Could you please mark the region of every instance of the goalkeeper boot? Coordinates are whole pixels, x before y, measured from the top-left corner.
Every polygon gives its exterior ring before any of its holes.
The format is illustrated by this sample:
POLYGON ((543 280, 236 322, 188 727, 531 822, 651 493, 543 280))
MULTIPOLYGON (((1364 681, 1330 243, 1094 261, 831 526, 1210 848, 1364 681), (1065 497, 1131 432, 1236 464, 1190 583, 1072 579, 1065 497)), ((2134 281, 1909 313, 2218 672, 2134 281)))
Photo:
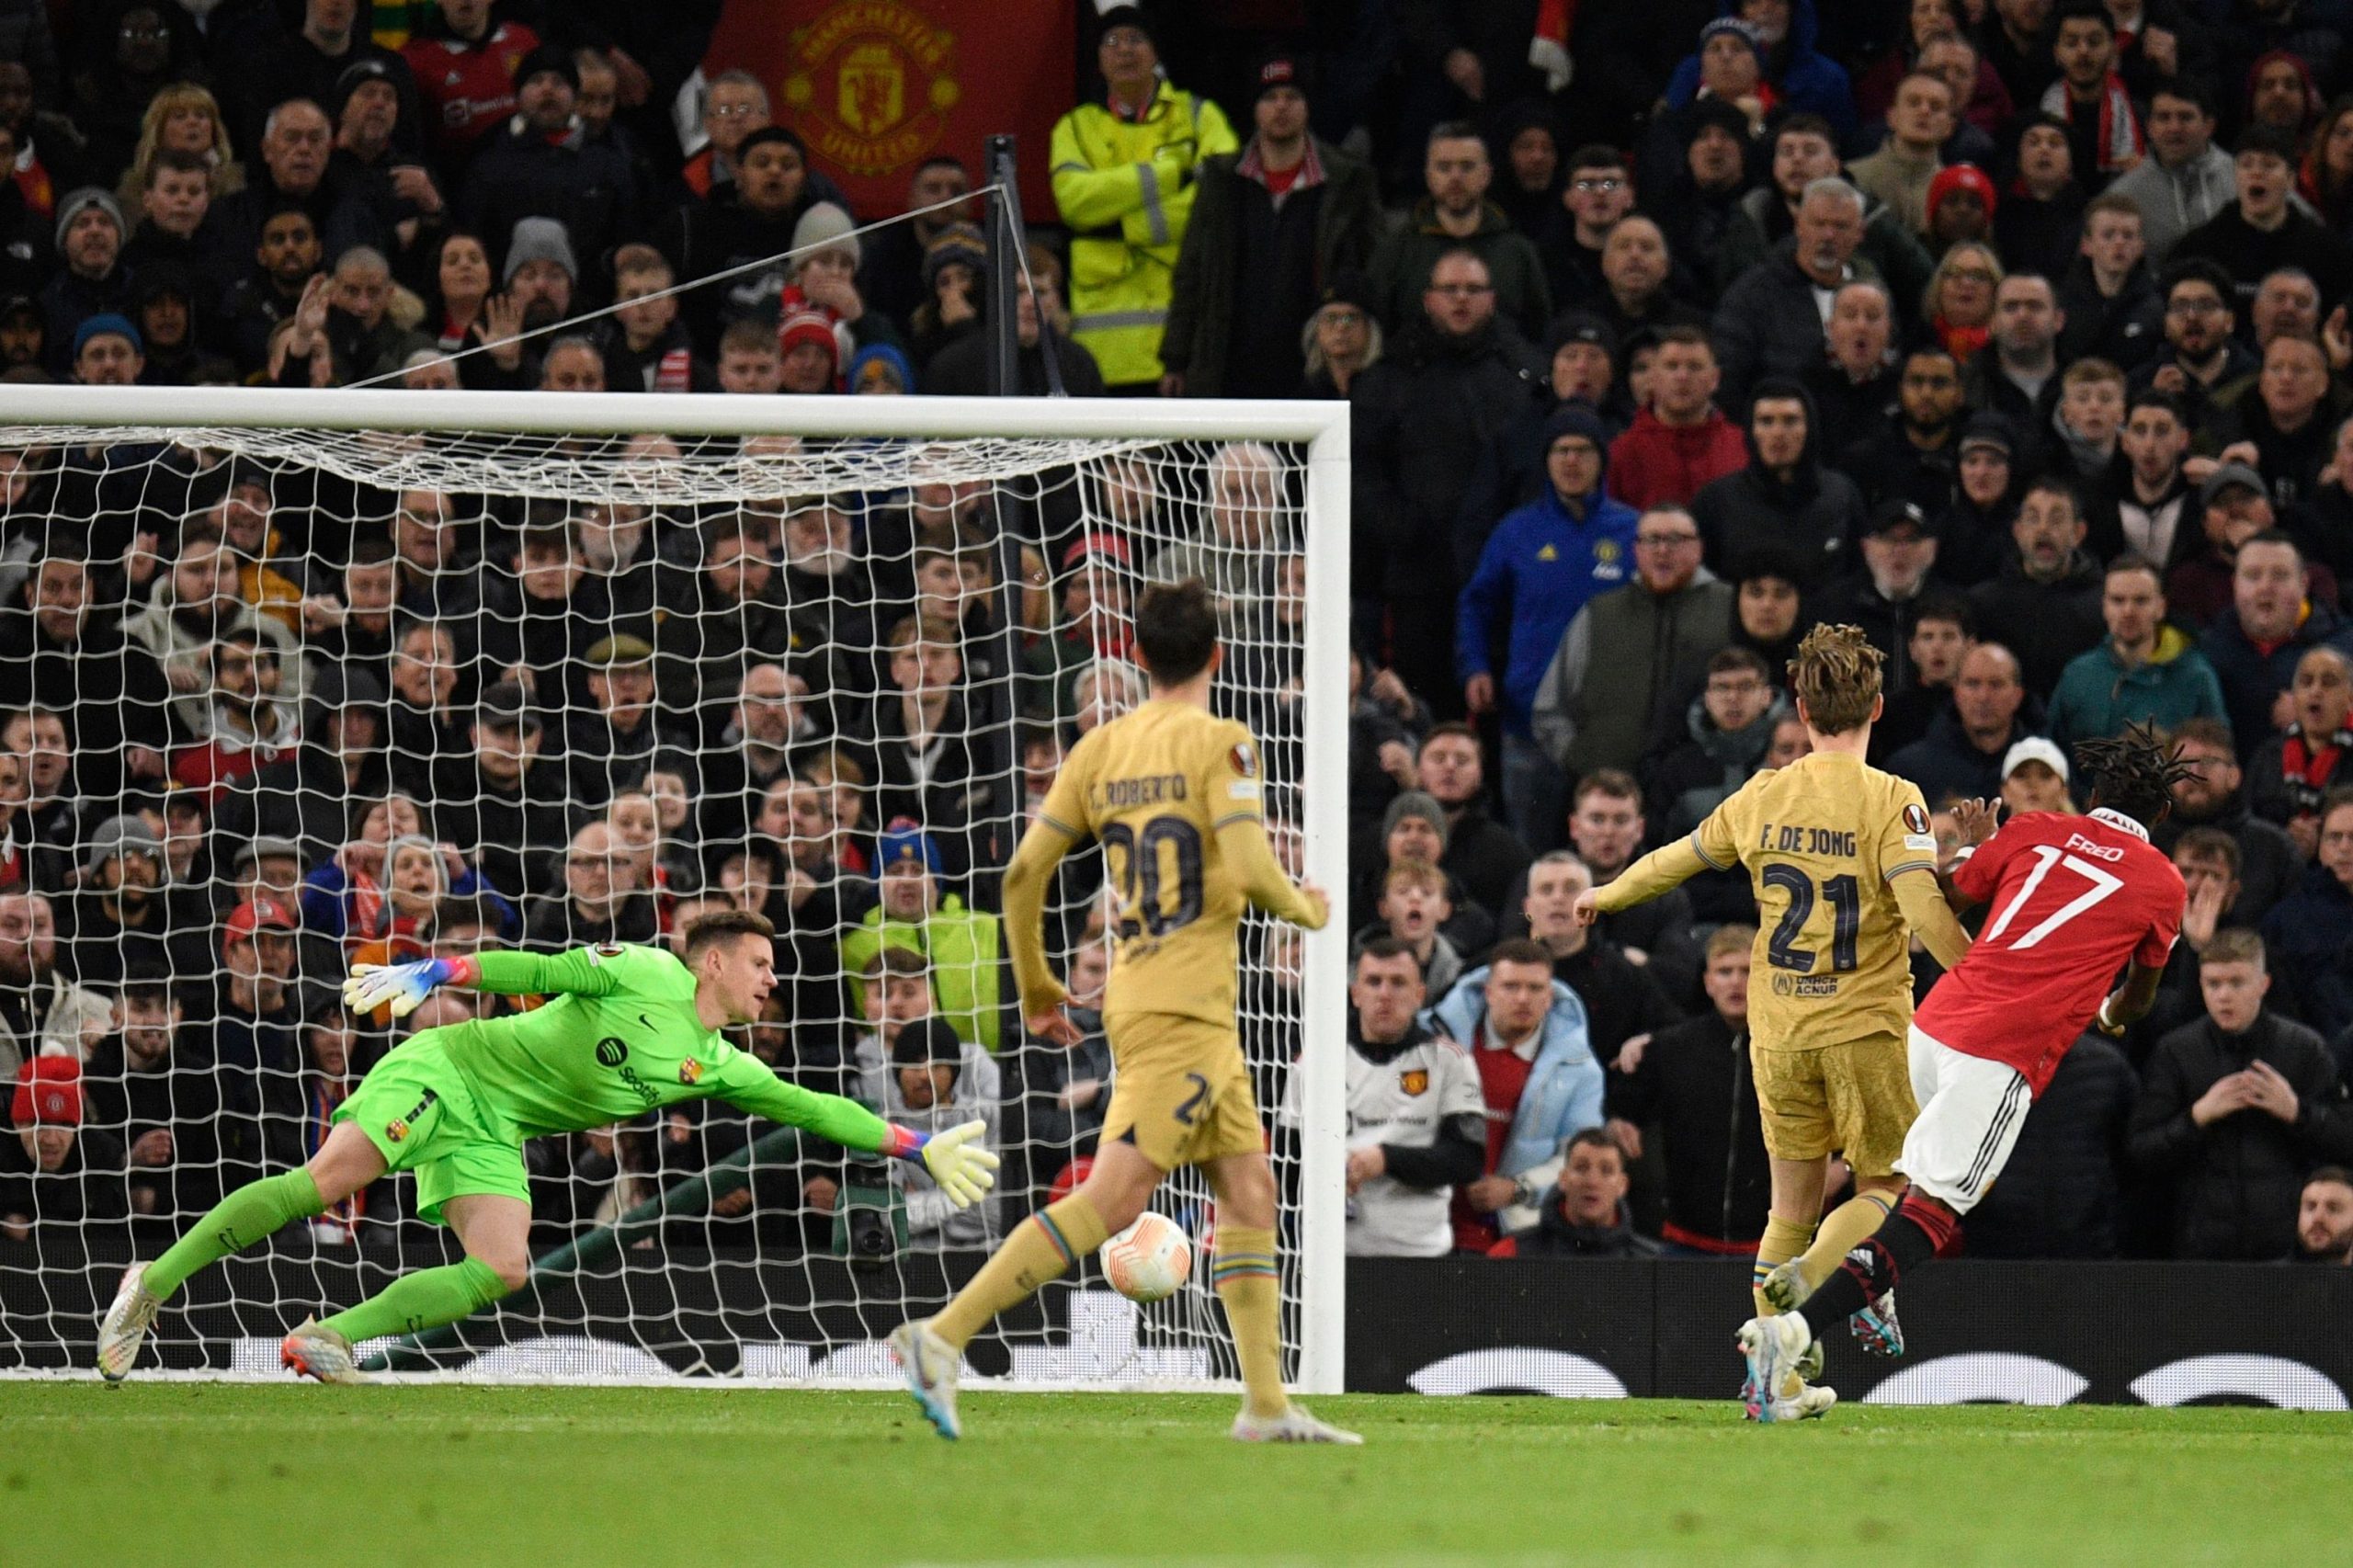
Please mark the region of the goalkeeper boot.
POLYGON ((356 1365, 351 1342, 340 1334, 321 1325, 314 1317, 305 1320, 281 1344, 281 1363, 287 1369, 325 1383, 363 1383, 370 1381, 356 1365))
POLYGON ((1738 1333, 1737 1343, 1747 1361, 1748 1375, 1743 1405, 1749 1417, 1762 1424, 1799 1417, 1802 1391, 1793 1399, 1786 1390, 1812 1342, 1812 1334, 1802 1316, 1787 1313, 1748 1320, 1738 1333))
POLYGON ((903 1369, 907 1388, 928 1421, 942 1438, 954 1439, 961 1437, 961 1422, 957 1406, 958 1381, 962 1362, 959 1352, 931 1331, 928 1320, 906 1322, 889 1335, 887 1344, 903 1369))
POLYGON ((147 1331, 151 1328, 162 1302, 144 1287, 145 1263, 132 1263, 122 1274, 116 1294, 101 1323, 96 1362, 107 1381, 119 1382, 133 1369, 147 1331))
POLYGON ((1893 1358, 1902 1357, 1905 1351, 1904 1337, 1896 1312, 1893 1292, 1890 1290, 1881 1294, 1849 1316, 1850 1332, 1860 1346, 1869 1354, 1893 1358))
POLYGON ((1233 1439, 1246 1442, 1309 1443, 1359 1446, 1363 1443, 1362 1436, 1330 1426, 1294 1403, 1288 1405, 1281 1415, 1270 1417, 1252 1415, 1246 1409, 1237 1415, 1231 1430, 1233 1439))

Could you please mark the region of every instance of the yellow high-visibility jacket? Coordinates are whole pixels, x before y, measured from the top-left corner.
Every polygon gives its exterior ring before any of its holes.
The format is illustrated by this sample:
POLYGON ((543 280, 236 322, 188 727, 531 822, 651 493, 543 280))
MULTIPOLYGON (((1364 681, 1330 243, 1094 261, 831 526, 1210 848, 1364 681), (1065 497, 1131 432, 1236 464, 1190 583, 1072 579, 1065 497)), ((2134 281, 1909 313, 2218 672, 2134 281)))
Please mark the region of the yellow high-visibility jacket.
POLYGON ((1202 158, 1240 148, 1229 122, 1216 104, 1162 83, 1144 114, 1129 120, 1101 103, 1081 103, 1054 126, 1051 145, 1052 190, 1063 219, 1072 231, 1070 283, 1074 338, 1093 354, 1107 384, 1156 381, 1162 373, 1159 350, 1177 257, 1194 197, 1193 172, 1202 158))

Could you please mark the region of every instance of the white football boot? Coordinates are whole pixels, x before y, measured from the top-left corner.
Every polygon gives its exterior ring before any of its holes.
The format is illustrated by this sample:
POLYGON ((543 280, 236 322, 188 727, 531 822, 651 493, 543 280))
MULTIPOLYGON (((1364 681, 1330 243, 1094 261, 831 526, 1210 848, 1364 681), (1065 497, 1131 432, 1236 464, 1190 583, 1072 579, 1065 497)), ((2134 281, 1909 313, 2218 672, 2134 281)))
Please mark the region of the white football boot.
POLYGON ((324 1327, 314 1318, 306 1319, 281 1344, 281 1364, 288 1369, 324 1383, 358 1384, 371 1380, 357 1367, 351 1342, 340 1334, 324 1327))
POLYGON ((96 1360, 104 1380, 118 1383, 131 1372, 162 1302, 144 1288, 143 1278, 146 1263, 133 1263, 123 1271, 116 1294, 101 1323, 96 1360))
POLYGON ((1255 1416, 1245 1409, 1237 1415, 1230 1433, 1234 1440, 1247 1442, 1313 1443, 1359 1446, 1365 1441, 1360 1435, 1333 1426, 1318 1419, 1294 1403, 1279 1415, 1270 1417, 1255 1416))
POLYGON ((886 1342, 904 1372, 907 1389, 940 1437, 953 1439, 961 1437, 961 1422, 957 1407, 958 1381, 962 1365, 960 1353, 930 1330, 929 1319, 906 1322, 892 1332, 886 1342))
POLYGON ((1787 1392, 1788 1384, 1812 1343, 1812 1333, 1801 1315, 1786 1313, 1773 1316, 1749 1319, 1738 1332, 1737 1342, 1746 1359, 1748 1373, 1744 1403, 1749 1417, 1762 1423, 1801 1417, 1805 1390, 1793 1396, 1787 1392))

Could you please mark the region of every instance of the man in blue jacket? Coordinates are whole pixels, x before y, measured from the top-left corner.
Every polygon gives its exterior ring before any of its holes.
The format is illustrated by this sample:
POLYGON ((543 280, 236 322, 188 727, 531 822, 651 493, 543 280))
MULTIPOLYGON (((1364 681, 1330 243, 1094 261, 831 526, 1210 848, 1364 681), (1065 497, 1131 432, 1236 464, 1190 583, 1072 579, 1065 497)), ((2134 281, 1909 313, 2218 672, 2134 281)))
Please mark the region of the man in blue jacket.
POLYGON ((1605 492, 1608 449, 1605 426, 1590 405, 1570 401, 1546 420, 1542 437, 1548 492, 1495 524, 1458 600, 1457 658, 1468 710, 1476 716, 1498 706, 1497 680, 1493 667, 1497 641, 1504 642, 1505 660, 1501 684, 1505 805, 1509 826, 1536 853, 1558 846, 1564 828, 1566 778, 1531 733, 1532 702, 1568 624, 1591 597, 1632 581, 1633 543, 1640 515, 1605 492))
MULTIPOLYGON (((1815 47, 1818 22, 1815 0, 1722 0, 1722 14, 1748 23, 1756 32, 1767 79, 1779 94, 1783 110, 1813 112, 1829 121, 1842 142, 1851 139, 1858 129, 1858 113, 1847 72, 1815 47)), ((1664 95, 1669 108, 1679 108, 1692 100, 1699 85, 1699 60, 1696 52, 1679 63, 1664 95)))
POLYGON ((1558 1155, 1571 1135, 1603 1122, 1604 1075, 1589 1047, 1586 1009, 1571 988, 1552 976, 1553 958, 1541 944, 1522 937, 1495 947, 1489 965, 1465 975, 1421 1022, 1462 1045, 1477 1069, 1487 1110, 1488 1139, 1485 1175, 1457 1188, 1454 1216, 1456 1249, 1483 1254, 1506 1231, 1524 1228, 1538 1219, 1533 1208, 1552 1178, 1532 1179, 1530 1174, 1558 1155))

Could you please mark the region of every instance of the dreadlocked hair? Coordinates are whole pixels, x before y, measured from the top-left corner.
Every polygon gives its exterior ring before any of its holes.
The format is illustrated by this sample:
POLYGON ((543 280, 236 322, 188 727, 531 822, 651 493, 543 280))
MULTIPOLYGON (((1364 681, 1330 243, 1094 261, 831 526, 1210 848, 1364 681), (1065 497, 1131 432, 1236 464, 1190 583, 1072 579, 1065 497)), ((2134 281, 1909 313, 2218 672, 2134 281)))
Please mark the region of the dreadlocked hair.
POLYGON ((2179 759, 2173 745, 2152 724, 2133 723, 2116 737, 2087 739, 2074 746, 2075 766, 2090 782, 2099 804, 2129 816, 2145 825, 2155 824, 2170 805, 2172 784, 2194 772, 2194 765, 2179 759))
POLYGON ((1870 722, 1881 693, 1883 655, 1859 626, 1824 623, 1808 631, 1786 668, 1791 689, 1804 706, 1807 722, 1823 735, 1853 732, 1870 722))

